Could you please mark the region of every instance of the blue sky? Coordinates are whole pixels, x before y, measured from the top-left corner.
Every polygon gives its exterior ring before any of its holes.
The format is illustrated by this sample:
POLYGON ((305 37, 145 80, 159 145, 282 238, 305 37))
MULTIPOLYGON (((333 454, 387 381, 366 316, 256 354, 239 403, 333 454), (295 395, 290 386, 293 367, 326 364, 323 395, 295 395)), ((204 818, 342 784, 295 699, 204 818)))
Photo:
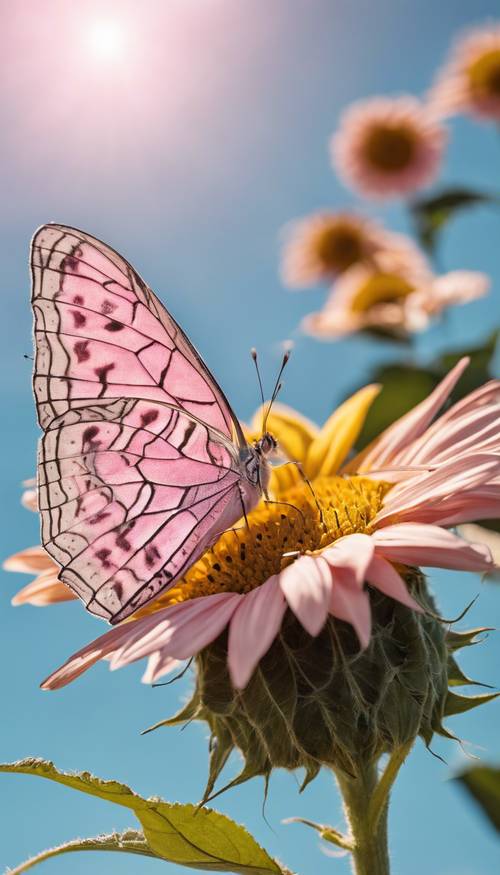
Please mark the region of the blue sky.
MULTIPOLYGON (((292 336, 297 340, 282 399, 320 422, 353 387, 367 379, 374 364, 401 356, 396 348, 359 338, 323 345, 296 334, 297 321, 324 299, 322 290, 294 296, 281 287, 278 274, 279 234, 285 222, 318 208, 348 206, 356 202, 330 171, 326 142, 344 105, 368 95, 426 90, 454 32, 499 13, 495 2, 371 0, 148 0, 143 4, 21 0, 5 6, 1 33, 3 65, 0 241, 3 315, 1 322, 2 454, 1 555, 37 542, 37 519, 19 506, 20 481, 34 472, 37 433, 30 387, 30 334, 28 244, 35 227, 48 220, 77 225, 110 242, 133 262, 199 347, 242 418, 248 417, 259 401, 248 349, 258 346, 267 385, 276 373, 280 341, 292 336), (125 52, 110 62, 93 54, 88 45, 89 28, 103 18, 122 22, 125 52)), ((181 734, 172 728, 140 738, 139 730, 175 711, 186 694, 190 681, 152 690, 139 684, 140 666, 111 674, 100 665, 68 689, 53 694, 39 692, 38 682, 73 651, 104 629, 75 603, 48 609, 11 609, 9 601, 23 577, 2 575, 0 667, 5 716, 0 728, 0 760, 36 755, 51 758, 64 769, 85 769, 126 782, 141 793, 189 802, 198 799, 206 776, 206 731, 195 724, 181 734)), ((464 759, 458 747, 437 741, 434 748, 449 762, 445 767, 418 743, 396 786, 390 824, 395 873, 439 875, 492 875, 500 861, 494 834, 448 778, 464 759)), ((347 875, 349 862, 322 855, 313 834, 280 821, 297 814, 340 826, 340 800, 327 773, 300 797, 294 777, 280 772, 272 780, 265 823, 261 815, 262 785, 257 781, 221 797, 217 807, 245 823, 265 846, 297 872, 347 875)), ((28 777, 1 776, 0 793, 9 803, 3 807, 0 866, 13 865, 45 846, 133 824, 126 812, 28 777)), ((493 279, 492 296, 451 314, 444 329, 434 329, 419 340, 415 352, 420 361, 440 350, 482 340, 498 320, 500 278, 499 213, 483 208, 456 220, 447 233, 441 255, 446 268, 484 269, 493 279)), ((500 187, 500 135, 496 129, 459 119, 450 126, 452 136, 441 181, 485 188, 500 187)), ((499 625, 500 593, 471 575, 432 574, 444 616, 456 616, 476 593, 482 592, 466 624, 499 625)), ((131 857, 81 854, 47 863, 46 872, 126 874, 160 872, 161 863, 131 857)), ((452 721, 452 727, 480 757, 499 758, 499 704, 494 704, 452 721)), ((499 644, 493 635, 461 660, 470 675, 498 684, 499 644)), ((409 229, 404 207, 366 208, 399 231, 409 229)))

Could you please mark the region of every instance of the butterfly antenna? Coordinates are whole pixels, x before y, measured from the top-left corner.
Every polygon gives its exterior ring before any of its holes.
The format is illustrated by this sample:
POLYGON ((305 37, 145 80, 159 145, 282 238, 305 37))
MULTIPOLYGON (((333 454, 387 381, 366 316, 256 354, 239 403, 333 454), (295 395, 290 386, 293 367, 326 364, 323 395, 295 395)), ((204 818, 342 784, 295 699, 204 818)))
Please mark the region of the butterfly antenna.
POLYGON ((259 367, 258 362, 257 350, 253 347, 251 350, 251 356, 255 366, 259 385, 262 407, 264 410, 265 402, 262 380, 259 367))
POLYGON ((291 350, 287 349, 284 353, 280 369, 277 376, 274 389, 267 409, 263 421, 263 425, 262 432, 266 432, 267 421, 272 407, 283 385, 280 381, 284 370, 290 358, 291 350))

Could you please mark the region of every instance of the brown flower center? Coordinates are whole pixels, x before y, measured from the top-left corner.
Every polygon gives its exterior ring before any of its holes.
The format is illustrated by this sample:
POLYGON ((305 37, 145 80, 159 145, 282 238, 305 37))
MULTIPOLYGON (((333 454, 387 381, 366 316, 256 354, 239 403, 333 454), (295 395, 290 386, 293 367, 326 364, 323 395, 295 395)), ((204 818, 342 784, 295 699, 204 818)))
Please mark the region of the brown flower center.
POLYGON ((483 98, 495 98, 500 99, 500 49, 495 49, 486 53, 472 63, 468 69, 469 84, 472 92, 476 97, 483 98))
POLYGON ((317 257, 327 270, 337 273, 344 271, 355 263, 361 260, 363 256, 363 243, 360 231, 347 224, 324 228, 318 235, 316 246, 317 257))
POLYGON ((383 124, 373 125, 365 138, 363 149, 366 159, 376 170, 389 173, 403 170, 409 166, 414 159, 417 145, 416 133, 413 129, 401 123, 392 125, 383 124))
POLYGON ((414 291, 414 287, 401 277, 395 274, 383 273, 378 273, 372 275, 366 282, 362 284, 351 302, 351 309, 356 312, 365 312, 378 304, 393 303, 403 300, 414 291))

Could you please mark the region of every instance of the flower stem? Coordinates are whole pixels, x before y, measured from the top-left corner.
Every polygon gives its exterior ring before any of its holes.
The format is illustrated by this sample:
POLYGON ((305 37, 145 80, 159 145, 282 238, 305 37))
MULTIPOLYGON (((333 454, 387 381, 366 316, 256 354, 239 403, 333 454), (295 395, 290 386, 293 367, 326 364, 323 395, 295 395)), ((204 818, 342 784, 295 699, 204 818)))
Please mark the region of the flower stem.
POLYGON ((388 799, 386 798, 379 809, 376 823, 373 823, 371 815, 371 803, 378 785, 378 776, 376 763, 368 765, 361 764, 356 777, 349 777, 342 773, 337 774, 337 779, 343 798, 346 817, 350 828, 353 847, 352 852, 353 870, 356 875, 390 875, 387 834, 387 819, 388 799))

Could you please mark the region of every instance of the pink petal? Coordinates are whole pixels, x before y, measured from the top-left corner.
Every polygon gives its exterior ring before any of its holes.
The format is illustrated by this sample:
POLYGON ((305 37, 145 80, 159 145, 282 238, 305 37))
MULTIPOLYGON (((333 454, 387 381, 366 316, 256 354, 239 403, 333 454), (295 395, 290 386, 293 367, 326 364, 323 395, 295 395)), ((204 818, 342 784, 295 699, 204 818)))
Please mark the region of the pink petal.
POLYGON ((37 545, 32 547, 26 548, 6 559, 3 564, 4 570, 25 573, 44 571, 51 568, 57 576, 59 569, 42 546, 37 545))
POLYGON ((422 608, 409 593, 406 585, 403 579, 392 565, 381 555, 375 555, 373 558, 367 571, 366 578, 370 584, 386 595, 396 600, 410 608, 418 612, 422 612, 422 608))
POLYGON ((419 509, 423 510, 426 522, 435 522, 430 514, 435 513, 436 519, 442 516, 442 501, 468 491, 471 496, 473 490, 492 480, 500 470, 500 458, 493 454, 478 454, 456 459, 421 477, 417 480, 398 484, 386 496, 383 509, 377 514, 373 522, 376 526, 386 525, 395 518, 401 519, 408 515, 420 522, 419 509))
POLYGON ((328 563, 323 556, 302 556, 281 572, 279 576, 279 585, 291 609, 304 627, 313 636, 318 635, 327 618, 331 587, 331 574, 328 563))
POLYGON ((357 470, 361 472, 379 467, 389 461, 399 452, 398 461, 405 462, 403 450, 422 434, 446 400, 469 363, 469 358, 463 357, 427 398, 398 420, 385 431, 376 441, 372 449, 363 457, 357 470))
POLYGON ((371 632, 371 611, 369 597, 367 593, 355 584, 342 582, 336 579, 336 573, 333 571, 333 582, 329 610, 332 615, 352 625, 356 632, 362 648, 365 649, 369 644, 371 632))
POLYGON ((390 526, 377 531, 372 536, 375 544, 377 555, 383 555, 388 561, 424 567, 438 567, 468 571, 487 571, 492 569, 493 563, 489 549, 481 544, 472 545, 446 530, 434 525, 403 523, 390 526))
POLYGON ((130 643, 126 643, 113 658, 111 665, 113 670, 148 655, 155 650, 168 647, 168 654, 180 660, 187 659, 195 655, 215 639, 225 628, 243 596, 229 591, 182 602, 157 612, 158 621, 141 637, 136 636, 130 643))
POLYGON ((163 650, 158 650, 151 654, 148 660, 146 669, 141 679, 142 683, 149 684, 153 684, 160 678, 170 673, 182 664, 182 662, 171 657, 163 650))
POLYGON ((262 585, 252 590, 241 599, 231 619, 229 630, 228 662, 232 683, 238 690, 245 687, 262 656, 267 652, 280 628, 286 608, 286 603, 279 585, 278 576, 274 575, 262 585))
POLYGON ((40 607, 72 600, 77 600, 77 597, 68 586, 58 580, 56 572, 50 570, 41 574, 34 580, 18 591, 11 601, 12 606, 18 606, 24 604, 29 604, 40 607))
POLYGON ((374 553, 374 545, 370 536, 358 533, 342 537, 332 545, 324 550, 321 555, 335 571, 344 570, 346 579, 352 580, 361 588, 366 576, 366 572, 374 553))
POLYGON ((181 659, 191 656, 216 637, 227 623, 241 596, 233 593, 221 593, 174 605, 134 621, 128 621, 117 626, 78 651, 62 666, 42 683, 42 689, 56 689, 69 683, 101 659, 110 658, 111 668, 117 668, 150 654, 169 644, 165 654, 181 659), (182 651, 182 645, 187 652, 185 657, 170 647, 172 640, 182 651), (217 607, 221 608, 217 618, 217 607), (193 628, 188 627, 191 619, 193 628))

